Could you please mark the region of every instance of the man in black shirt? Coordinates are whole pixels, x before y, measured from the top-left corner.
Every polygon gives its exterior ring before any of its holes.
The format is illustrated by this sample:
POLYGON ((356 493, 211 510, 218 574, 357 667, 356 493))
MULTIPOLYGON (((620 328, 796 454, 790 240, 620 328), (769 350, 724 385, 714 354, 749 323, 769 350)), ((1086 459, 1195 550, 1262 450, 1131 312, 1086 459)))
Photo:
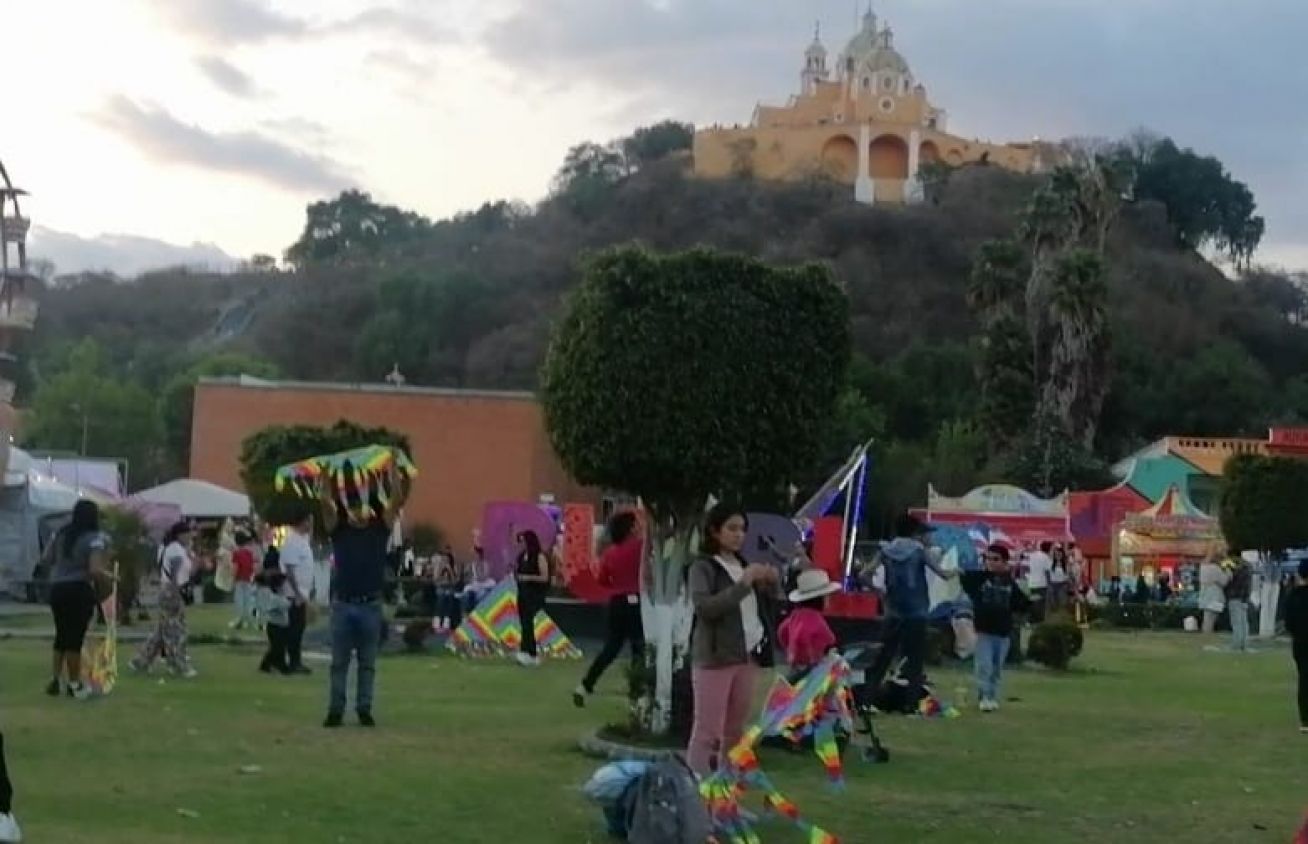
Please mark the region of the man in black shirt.
POLYGON ((388 544, 394 521, 408 494, 408 482, 392 471, 386 482, 391 495, 385 507, 375 497, 364 515, 349 513, 336 501, 329 483, 324 481, 321 493, 322 512, 325 530, 332 538, 334 563, 331 581, 332 606, 331 617, 332 654, 329 707, 323 727, 334 728, 341 725, 347 701, 346 686, 351 658, 357 661, 356 712, 361 725, 371 727, 376 724, 372 711, 377 653, 382 639, 384 621, 382 607, 388 544))
POLYGON ((974 658, 979 707, 984 712, 993 712, 999 708, 999 692, 1003 668, 1010 645, 1010 637, 1014 628, 1014 614, 1027 611, 1031 602, 1012 577, 1009 568, 1009 552, 1005 546, 993 545, 985 552, 985 570, 962 573, 961 585, 973 603, 974 624, 978 635, 974 658))

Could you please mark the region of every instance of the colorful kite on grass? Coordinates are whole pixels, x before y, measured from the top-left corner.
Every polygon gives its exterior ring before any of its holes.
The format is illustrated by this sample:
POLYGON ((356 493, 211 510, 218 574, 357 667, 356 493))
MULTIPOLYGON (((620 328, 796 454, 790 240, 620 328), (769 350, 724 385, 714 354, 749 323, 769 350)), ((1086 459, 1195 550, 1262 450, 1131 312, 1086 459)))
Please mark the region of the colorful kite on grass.
POLYGON ((770 693, 761 718, 719 764, 719 770, 701 784, 701 793, 708 806, 720 844, 757 844, 760 840, 749 815, 741 810, 740 803, 746 791, 752 789, 762 793, 765 807, 775 815, 788 819, 802 831, 810 844, 837 844, 838 838, 804 819, 796 805, 779 792, 760 768, 755 748, 764 737, 781 736, 797 742, 809 737, 833 787, 843 787, 843 772, 836 734, 838 728, 852 735, 852 700, 849 686, 850 668, 840 655, 831 654, 794 686, 779 677, 770 693))
MULTIPOLYGON (((521 625, 518 613, 516 583, 508 577, 486 596, 451 635, 446 647, 463 656, 507 655, 516 651, 521 642, 521 625)), ((581 658, 582 653, 543 610, 537 613, 534 624, 538 652, 542 657, 576 659, 581 658)))
POLYGON ((404 450, 389 446, 371 445, 344 452, 313 457, 280 467, 274 475, 275 490, 280 491, 288 489, 303 498, 318 498, 323 481, 330 482, 333 496, 350 514, 365 515, 375 502, 385 509, 396 491, 387 480, 393 471, 404 481, 411 481, 419 472, 404 450))

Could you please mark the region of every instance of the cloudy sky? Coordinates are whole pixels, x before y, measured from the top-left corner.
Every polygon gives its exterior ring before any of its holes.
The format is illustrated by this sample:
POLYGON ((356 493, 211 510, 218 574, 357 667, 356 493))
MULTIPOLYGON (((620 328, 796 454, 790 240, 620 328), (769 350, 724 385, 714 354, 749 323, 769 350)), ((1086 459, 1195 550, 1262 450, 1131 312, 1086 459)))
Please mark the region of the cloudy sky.
MULTIPOLYGON (((783 102, 797 85, 801 55, 817 18, 834 53, 853 32, 856 0, 118 0, 0 0, 6 62, 0 158, 32 196, 28 207, 57 261, 137 262, 168 244, 215 244, 229 254, 279 253, 298 235, 306 202, 354 185, 436 218, 498 198, 539 199, 568 146, 586 139, 603 140, 668 116, 702 123, 746 121, 756 101, 783 102)), ((1308 2, 1293 0, 876 0, 917 76, 950 115, 952 131, 998 141, 1083 135, 1118 136, 1144 125, 1221 159, 1254 189, 1269 224, 1262 260, 1308 269, 1308 53, 1300 44, 1308 28, 1308 2)))

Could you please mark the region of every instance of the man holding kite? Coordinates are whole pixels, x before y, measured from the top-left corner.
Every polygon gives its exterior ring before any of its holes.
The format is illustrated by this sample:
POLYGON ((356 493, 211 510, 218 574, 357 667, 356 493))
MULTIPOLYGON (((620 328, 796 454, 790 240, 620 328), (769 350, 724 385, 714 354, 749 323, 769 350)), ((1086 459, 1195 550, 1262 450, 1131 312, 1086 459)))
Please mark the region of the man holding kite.
POLYGON ((331 629, 332 654, 329 705, 324 728, 340 727, 347 702, 346 687, 351 659, 356 662, 357 683, 355 707, 360 725, 372 728, 376 723, 372 713, 377 652, 380 646, 384 622, 382 606, 388 543, 396 517, 408 496, 411 475, 396 466, 398 461, 390 461, 378 473, 357 472, 347 463, 341 472, 324 473, 316 480, 324 529, 331 538, 334 557, 332 580, 331 629))

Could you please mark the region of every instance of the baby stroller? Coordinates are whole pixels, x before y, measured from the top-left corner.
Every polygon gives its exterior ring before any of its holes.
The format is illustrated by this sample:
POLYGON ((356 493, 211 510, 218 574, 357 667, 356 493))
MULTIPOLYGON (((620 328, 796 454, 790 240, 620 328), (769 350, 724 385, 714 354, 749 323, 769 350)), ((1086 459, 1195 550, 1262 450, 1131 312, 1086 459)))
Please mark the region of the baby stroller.
POLYGON ((875 763, 885 763, 889 761, 889 752, 881 742, 876 732, 873 717, 878 712, 877 699, 877 678, 869 678, 868 674, 874 666, 882 648, 881 643, 859 642, 850 645, 844 650, 843 655, 851 670, 850 685, 853 702, 852 708, 856 718, 855 733, 867 736, 868 745, 862 749, 863 760, 875 763))

